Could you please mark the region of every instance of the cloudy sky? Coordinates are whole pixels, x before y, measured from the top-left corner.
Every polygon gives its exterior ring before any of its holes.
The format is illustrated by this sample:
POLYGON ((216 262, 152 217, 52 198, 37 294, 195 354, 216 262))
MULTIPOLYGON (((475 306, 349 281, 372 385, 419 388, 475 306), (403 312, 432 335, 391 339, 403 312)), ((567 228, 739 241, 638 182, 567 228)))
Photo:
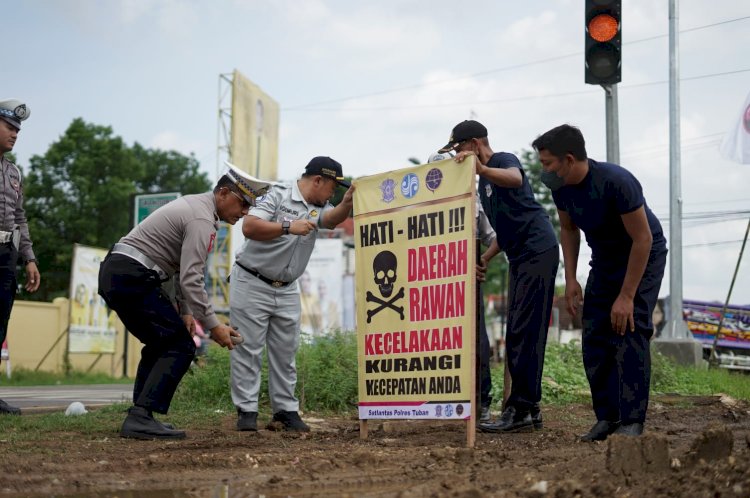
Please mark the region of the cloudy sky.
MULTIPOLYGON (((488 126, 492 149, 518 152, 542 132, 565 121, 582 128, 591 158, 605 159, 604 97, 601 88, 583 84, 584 0, 490 0, 470 2, 411 0, 368 2, 313 0, 38 0, 31 2, 1 0, 6 44, 2 97, 22 98, 33 108, 15 149, 22 167, 31 155, 44 153, 76 117, 111 127, 129 143, 194 153, 213 180, 216 171, 218 75, 237 69, 281 103, 280 178, 294 179, 313 155, 329 155, 342 162, 346 174, 357 176, 407 167, 409 156, 423 159, 446 142, 453 124, 473 116, 488 126)), ((684 298, 724 301, 748 220, 732 213, 750 210, 750 165, 737 165, 720 157, 717 146, 740 112, 750 88, 750 4, 733 0, 683 0, 679 1, 683 200, 686 219, 683 226, 684 298), (706 213, 720 212, 707 222, 706 213)), ((620 88, 621 163, 641 180, 648 201, 668 232, 669 185, 668 112, 668 2, 664 0, 623 0, 623 79, 620 88)), ((750 254, 746 254, 731 301, 750 305, 750 254)), ((588 249, 583 247, 580 273, 585 278, 588 249)), ((660 295, 670 293, 667 274, 660 295)))

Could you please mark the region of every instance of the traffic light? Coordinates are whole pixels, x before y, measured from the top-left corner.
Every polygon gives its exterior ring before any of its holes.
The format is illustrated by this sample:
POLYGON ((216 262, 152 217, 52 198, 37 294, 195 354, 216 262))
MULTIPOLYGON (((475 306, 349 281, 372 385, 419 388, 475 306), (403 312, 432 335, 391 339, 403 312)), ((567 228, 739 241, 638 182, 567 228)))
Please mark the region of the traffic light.
POLYGON ((585 0, 585 83, 598 85, 615 84, 621 81, 621 0, 585 0))

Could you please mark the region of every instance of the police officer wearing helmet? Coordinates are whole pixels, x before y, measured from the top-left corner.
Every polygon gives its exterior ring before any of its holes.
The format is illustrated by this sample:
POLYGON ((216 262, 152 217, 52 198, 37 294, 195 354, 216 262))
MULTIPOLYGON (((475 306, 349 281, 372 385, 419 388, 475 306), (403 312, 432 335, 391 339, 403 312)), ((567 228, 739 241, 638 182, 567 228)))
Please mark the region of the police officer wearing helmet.
MULTIPOLYGON (((33 250, 23 204, 22 175, 20 169, 5 157, 6 153, 12 151, 21 128, 21 122, 29 117, 30 109, 23 103, 14 99, 0 101, 0 345, 6 340, 8 324, 17 289, 16 266, 20 255, 26 272, 25 291, 34 293, 40 286, 40 277, 33 250)), ((20 415, 21 410, 0 400, 0 414, 20 415)))
POLYGON ((133 404, 121 428, 121 436, 139 439, 183 439, 186 432, 164 426, 153 417, 153 412, 166 414, 179 382, 188 369, 195 354, 195 320, 211 332, 211 337, 222 346, 233 349, 233 337, 239 338, 239 334, 230 327, 219 322, 206 294, 204 280, 206 262, 215 242, 219 219, 232 225, 243 217, 254 204, 256 196, 264 194, 270 184, 255 179, 230 165, 229 171, 221 177, 212 192, 181 197, 156 210, 115 245, 102 263, 99 275, 99 292, 111 308, 115 310, 127 328, 144 344, 133 389, 133 404), (160 285, 174 276, 177 308, 169 299, 160 285))
POLYGON ((230 304, 231 320, 246 340, 231 353, 231 395, 238 412, 237 429, 241 431, 257 431, 258 398, 261 380, 261 363, 263 347, 267 346, 268 362, 268 386, 274 422, 282 424, 285 430, 306 432, 310 429, 299 417, 299 402, 295 395, 297 377, 295 359, 300 337, 300 297, 296 282, 305 270, 315 244, 318 227, 333 228, 346 219, 352 208, 354 188, 344 181, 341 164, 329 157, 315 157, 309 162, 301 178, 288 185, 275 186, 243 220, 243 233, 247 240, 239 252, 231 275, 230 304), (341 203, 334 208, 329 201, 338 185, 349 187, 341 203))

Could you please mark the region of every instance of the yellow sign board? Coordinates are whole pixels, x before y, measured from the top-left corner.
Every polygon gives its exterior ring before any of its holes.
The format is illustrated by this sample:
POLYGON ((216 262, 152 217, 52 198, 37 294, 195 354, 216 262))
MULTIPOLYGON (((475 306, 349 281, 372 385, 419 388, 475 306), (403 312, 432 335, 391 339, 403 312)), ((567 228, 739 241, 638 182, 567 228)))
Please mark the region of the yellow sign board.
POLYGON ((468 419, 472 413, 475 385, 475 251, 475 179, 473 157, 460 164, 447 160, 362 178, 355 181, 355 253, 356 265, 359 403, 359 419, 468 419))

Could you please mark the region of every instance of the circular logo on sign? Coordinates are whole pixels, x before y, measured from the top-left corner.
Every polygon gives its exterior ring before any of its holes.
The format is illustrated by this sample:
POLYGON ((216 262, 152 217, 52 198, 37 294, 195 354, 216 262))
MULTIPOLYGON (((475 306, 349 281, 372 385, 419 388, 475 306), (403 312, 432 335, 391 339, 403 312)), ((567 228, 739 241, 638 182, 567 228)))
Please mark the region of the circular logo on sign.
POLYGON ((419 187, 419 183, 417 175, 413 173, 409 173, 402 178, 401 185, 401 193, 407 198, 411 198, 415 196, 418 191, 419 187))
POLYGON ((462 404, 458 404, 456 407, 456 413, 459 417, 460 416, 463 414, 464 410, 464 408, 462 404))
POLYGON ((427 173, 425 183, 428 189, 434 192, 440 185, 442 181, 443 177, 441 170, 437 168, 433 168, 427 173))
POLYGON ((451 417, 453 414, 453 409, 452 405, 445 405, 445 410, 444 408, 445 416, 447 417, 451 417))

